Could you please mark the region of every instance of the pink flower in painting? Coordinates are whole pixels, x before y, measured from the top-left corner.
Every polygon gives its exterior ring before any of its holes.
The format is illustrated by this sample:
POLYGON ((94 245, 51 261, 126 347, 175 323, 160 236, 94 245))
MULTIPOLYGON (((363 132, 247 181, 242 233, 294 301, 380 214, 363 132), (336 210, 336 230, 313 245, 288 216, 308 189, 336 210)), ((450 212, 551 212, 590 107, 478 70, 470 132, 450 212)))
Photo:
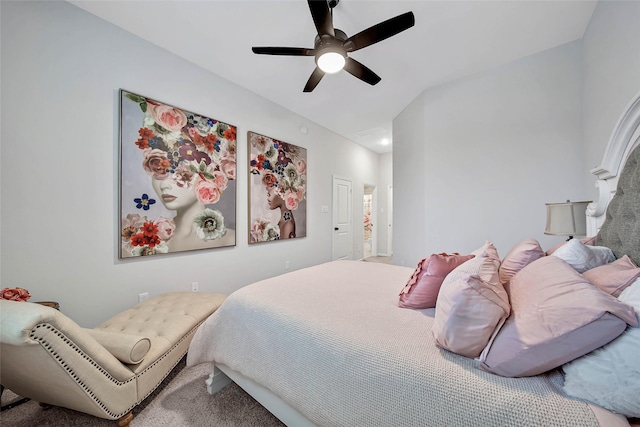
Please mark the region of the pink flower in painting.
POLYGON ((285 203, 287 209, 292 210, 293 210, 297 209, 299 201, 299 196, 297 192, 290 189, 290 190, 286 191, 284 195, 284 199, 285 203))
POLYGON ((156 123, 166 129, 175 132, 180 131, 187 123, 187 118, 183 111, 164 104, 153 104, 149 103, 148 107, 156 123))
POLYGON ((295 191, 298 199, 299 201, 304 200, 306 192, 306 186, 304 185, 300 185, 294 188, 296 189, 292 191, 295 191))
POLYGON ((230 180, 236 179, 236 163, 234 159, 226 159, 221 161, 221 166, 220 166, 222 171, 228 179, 232 179, 230 180))
POLYGON ((276 185, 278 181, 278 177, 272 172, 268 170, 265 170, 262 177, 262 182, 267 188, 271 188, 275 186, 276 185))
POLYGON ((193 139, 194 139, 198 136, 200 136, 200 135, 196 127, 194 126, 190 126, 187 128, 187 132, 189 136, 193 139))
POLYGON ((167 169, 171 166, 166 151, 158 149, 153 149, 151 150, 145 150, 143 154, 143 163, 142 165, 145 171, 154 178, 160 180, 166 179, 169 175, 167 169))
POLYGON ((139 228, 147 221, 146 216, 142 217, 137 214, 128 214, 126 217, 122 219, 122 226, 121 237, 124 242, 129 242, 133 235, 137 234, 139 228))
POLYGON ((195 191, 198 198, 203 204, 213 204, 218 202, 221 196, 221 190, 217 187, 215 183, 207 180, 198 179, 195 185, 195 191))
POLYGON ((270 139, 262 135, 256 134, 252 134, 251 141, 252 146, 256 148, 259 152, 265 152, 271 144, 270 139))
POLYGON ((303 175, 306 174, 306 164, 305 160, 301 159, 298 159, 295 163, 295 168, 299 175, 303 175))
POLYGON ((232 140, 234 141, 227 141, 226 148, 222 153, 221 157, 224 159, 233 160, 235 163, 237 147, 237 143, 236 140, 232 140))
POLYGON ((157 227, 158 231, 157 232, 158 236, 162 241, 166 241, 170 240, 173 236, 176 227, 173 219, 163 217, 159 217, 153 222, 157 227))
POLYGON ((211 172, 212 176, 213 174, 213 181, 216 186, 221 190, 219 191, 223 191, 227 188, 228 182, 228 180, 226 176, 223 172, 217 171, 211 172))

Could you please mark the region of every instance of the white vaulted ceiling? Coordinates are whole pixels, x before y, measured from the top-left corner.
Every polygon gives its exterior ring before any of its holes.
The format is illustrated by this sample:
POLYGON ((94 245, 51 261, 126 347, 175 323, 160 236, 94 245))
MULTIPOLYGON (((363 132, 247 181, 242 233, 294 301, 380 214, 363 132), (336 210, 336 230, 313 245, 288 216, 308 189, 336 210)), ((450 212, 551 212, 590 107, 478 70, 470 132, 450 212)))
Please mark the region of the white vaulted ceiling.
POLYGON ((532 1, 399 1, 341 0, 334 10, 334 26, 351 36, 375 24, 408 11, 414 11, 415 27, 349 55, 377 73, 383 80, 373 87, 344 72, 325 76, 313 92, 303 94, 303 89, 315 65, 313 57, 290 57, 252 54, 251 46, 284 46, 313 48, 316 32, 306 0, 200 0, 68 1, 73 4, 181 57, 377 152, 391 151, 391 145, 383 146, 380 140, 392 137, 391 122, 415 97, 428 88, 498 66, 581 38, 595 7, 595 1, 536 0, 532 1))

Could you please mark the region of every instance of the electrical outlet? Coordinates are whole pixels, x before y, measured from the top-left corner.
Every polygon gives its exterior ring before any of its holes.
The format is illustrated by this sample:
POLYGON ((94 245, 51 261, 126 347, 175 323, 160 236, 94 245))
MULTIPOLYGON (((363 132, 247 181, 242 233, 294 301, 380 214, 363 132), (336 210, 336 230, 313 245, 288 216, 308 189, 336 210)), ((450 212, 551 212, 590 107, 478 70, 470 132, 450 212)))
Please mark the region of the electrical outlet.
POLYGON ((140 293, 138 297, 139 304, 140 303, 146 301, 149 299, 149 293, 147 292, 143 293, 140 293))
POLYGON ((198 292, 199 290, 199 282, 192 282, 192 292, 198 292))
POLYGON ((290 267, 290 262, 291 261, 287 260, 285 262, 285 268, 287 271, 290 267))

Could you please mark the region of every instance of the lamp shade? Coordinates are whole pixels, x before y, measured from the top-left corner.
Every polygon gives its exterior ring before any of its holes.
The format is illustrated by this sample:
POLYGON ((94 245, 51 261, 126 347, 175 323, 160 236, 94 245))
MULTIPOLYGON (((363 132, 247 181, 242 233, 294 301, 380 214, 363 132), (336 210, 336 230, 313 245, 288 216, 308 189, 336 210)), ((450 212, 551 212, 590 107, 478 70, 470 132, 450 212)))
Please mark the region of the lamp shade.
POLYGON ((591 201, 573 202, 568 201, 563 203, 546 203, 547 213, 547 217, 546 228, 544 233, 548 235, 575 236, 586 236, 586 208, 591 201))

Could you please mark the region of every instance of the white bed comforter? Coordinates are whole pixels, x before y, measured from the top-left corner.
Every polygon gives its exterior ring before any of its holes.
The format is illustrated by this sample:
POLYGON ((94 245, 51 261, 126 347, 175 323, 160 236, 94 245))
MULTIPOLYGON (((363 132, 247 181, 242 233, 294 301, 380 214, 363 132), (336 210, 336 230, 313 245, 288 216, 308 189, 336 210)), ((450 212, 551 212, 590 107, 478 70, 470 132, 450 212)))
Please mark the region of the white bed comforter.
POLYGON ((600 426, 588 405, 562 394, 562 375, 557 372, 530 378, 505 378, 479 370, 475 361, 436 347, 431 332, 434 310, 411 310, 397 307, 398 294, 414 270, 399 266, 353 261, 337 261, 296 271, 247 286, 231 294, 224 303, 197 331, 188 353, 188 366, 211 361, 223 364, 267 388, 318 426, 557 426, 600 426))

